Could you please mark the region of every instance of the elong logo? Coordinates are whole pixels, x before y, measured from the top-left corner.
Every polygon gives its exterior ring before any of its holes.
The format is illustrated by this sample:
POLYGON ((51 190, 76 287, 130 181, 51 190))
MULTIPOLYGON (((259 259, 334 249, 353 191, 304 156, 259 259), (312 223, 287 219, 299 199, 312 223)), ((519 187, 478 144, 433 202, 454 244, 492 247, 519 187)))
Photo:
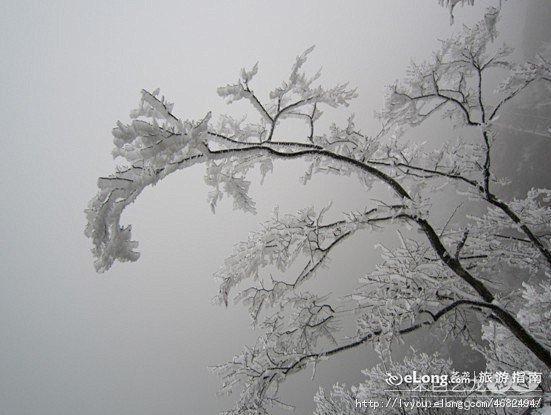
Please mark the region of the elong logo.
POLYGON ((426 385, 428 384, 436 386, 448 386, 448 375, 440 375, 436 374, 430 375, 425 374, 423 375, 418 375, 417 371, 414 370, 411 374, 408 374, 404 376, 397 374, 395 375, 387 372, 387 377, 385 380, 387 384, 393 386, 397 386, 403 383, 408 384, 422 384, 426 385))

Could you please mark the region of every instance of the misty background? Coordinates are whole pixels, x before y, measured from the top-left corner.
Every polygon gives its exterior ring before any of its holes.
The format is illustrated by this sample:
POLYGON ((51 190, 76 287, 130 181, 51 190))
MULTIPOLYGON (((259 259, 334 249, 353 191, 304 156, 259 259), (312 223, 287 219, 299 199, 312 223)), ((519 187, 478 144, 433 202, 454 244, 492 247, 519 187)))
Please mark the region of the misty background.
MULTIPOLYGON (((252 85, 262 97, 287 77, 297 55, 315 44, 306 67, 311 73, 323 67, 321 83, 330 86, 345 81, 358 88, 359 98, 346 110, 325 112, 325 122, 344 122, 350 113, 356 113, 356 125, 366 134, 377 134, 379 126, 372 113, 382 107, 385 85, 403 78, 412 58, 419 62, 429 57, 444 38, 479 19, 491 1, 478 1, 474 7, 455 8, 455 26, 449 26, 448 12, 434 1, 279 1, 122 1, 110 2, 5 0, 0 18, 1 78, 0 122, 3 148, 0 157, 1 214, 0 219, 0 414, 86 415, 99 414, 212 414, 232 406, 235 397, 216 399, 219 381, 206 367, 226 361, 255 339, 246 311, 239 306, 219 307, 210 303, 218 289, 212 275, 231 253, 233 244, 244 239, 279 206, 280 213, 293 213, 305 206, 323 207, 333 199, 333 213, 362 208, 368 199, 354 178, 319 176, 305 188, 297 181, 307 167, 299 161, 278 162, 262 187, 253 173, 251 195, 257 203, 257 216, 232 210, 232 200, 224 199, 213 216, 205 199, 209 188, 203 183, 204 166, 189 167, 146 191, 123 215, 122 223, 131 224, 142 255, 138 263, 117 263, 105 274, 95 274, 90 242, 83 234, 87 202, 96 194, 96 177, 111 174, 117 164, 111 159, 111 130, 119 119, 124 122, 139 100, 140 90, 160 87, 178 117, 197 121, 207 113, 254 114, 244 103, 229 107, 216 95, 216 88, 236 81, 242 67, 250 68, 259 60, 259 72, 252 85)), ((518 48, 518 57, 531 56, 541 39, 549 39, 550 3, 544 0, 504 1, 499 40, 518 48)), ((309 380, 311 373, 297 375, 282 392, 306 411, 312 411, 312 397, 320 384, 328 386, 339 380, 354 384, 363 378, 359 370, 374 364, 367 348, 347 354, 344 364, 338 357, 320 366, 314 383, 309 380)), ((510 145, 498 155, 502 167, 522 155, 525 161, 513 174, 529 173, 539 186, 550 185, 549 169, 529 171, 533 160, 544 164, 549 158, 549 137, 510 132, 510 145)), ((371 246, 378 241, 355 239, 335 252, 329 272, 322 288, 328 291, 345 280, 355 283, 376 258, 366 257, 361 243, 371 246)), ((435 122, 425 134, 449 133, 449 129, 435 122)))

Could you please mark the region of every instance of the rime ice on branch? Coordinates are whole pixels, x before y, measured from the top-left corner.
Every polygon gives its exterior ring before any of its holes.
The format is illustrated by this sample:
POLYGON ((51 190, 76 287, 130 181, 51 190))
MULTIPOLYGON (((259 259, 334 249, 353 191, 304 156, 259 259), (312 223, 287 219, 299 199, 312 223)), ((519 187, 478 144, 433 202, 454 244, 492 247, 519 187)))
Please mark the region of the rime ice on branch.
MULTIPOLYGON (((550 86, 549 48, 535 62, 518 65, 510 60, 511 48, 495 46, 497 11, 493 8, 482 22, 447 40, 428 63, 412 64, 406 81, 391 86, 382 113, 383 131, 374 138, 359 131, 351 115, 346 126, 333 125, 326 133, 316 130, 322 107, 346 106, 357 94, 344 83, 330 89, 317 85, 321 73, 307 77, 302 68, 312 47, 296 59, 289 78, 263 98, 254 91, 252 83, 259 66, 241 72, 240 80, 217 91, 230 102, 246 98, 260 117, 260 122, 247 124, 226 115, 214 126, 209 112, 201 122, 182 121, 172 113, 172 106, 157 93, 142 92, 139 108, 131 113, 131 124, 118 123, 114 130, 115 156, 126 160, 127 165, 108 177, 98 179, 100 191, 88 207, 86 235, 93 239, 96 270, 104 272, 116 261, 134 261, 139 257, 128 226, 120 226, 120 214, 144 189, 176 171, 198 163, 205 163, 205 181, 212 189, 207 196, 212 210, 225 193, 233 198, 235 208, 254 213, 255 205, 248 193, 247 171, 258 165, 263 175, 273 170, 273 159, 303 159, 307 166, 303 182, 320 173, 355 176, 368 188, 375 182, 387 185, 385 200, 371 201, 366 191, 367 208, 346 213, 339 221, 326 220, 328 207, 319 212, 307 207, 294 215, 275 212, 272 219, 238 245, 215 276, 220 280, 219 302, 227 305, 231 297, 247 306, 254 324, 265 331, 254 346, 247 347, 230 362, 213 368, 222 378, 222 392, 242 391, 235 408, 226 414, 264 414, 273 405, 284 405, 279 396, 279 386, 289 374, 371 341, 385 360, 392 342, 420 328, 429 328, 444 338, 460 338, 485 356, 490 367, 506 371, 521 365, 543 371, 551 367, 549 348, 550 319, 547 312, 534 313, 539 304, 548 305, 551 273, 551 214, 549 189, 532 189, 523 200, 500 198, 491 158, 501 131, 494 125, 504 108, 514 104, 516 96, 534 86, 550 86), (335 248, 392 225, 396 232, 397 247, 376 246, 381 260, 360 277, 358 289, 343 298, 311 293, 304 288, 327 263, 335 248), (443 139, 439 149, 427 151, 422 144, 404 139, 406 128, 417 126, 436 114, 474 131, 474 138, 443 139), (486 209, 484 214, 473 216, 462 215, 460 207, 451 208, 448 222, 442 226, 432 212, 442 187, 452 185, 468 201, 486 209), (289 117, 299 117, 310 127, 307 136, 284 142, 276 140, 276 129, 289 117), (513 271, 524 284, 513 292, 499 283, 504 270, 513 271), (485 93, 487 80, 507 71, 495 95, 485 93), (346 318, 356 319, 355 334, 342 336, 338 329, 346 318), (482 324, 485 345, 477 338, 475 318, 482 324)), ((347 398, 361 392, 363 385, 349 391, 338 384, 329 397, 322 392, 317 395, 318 413, 324 415, 337 400, 345 406, 347 398)), ((433 363, 450 369, 451 362, 434 359, 433 363)), ((415 364, 430 364, 430 358, 419 357, 415 364)))

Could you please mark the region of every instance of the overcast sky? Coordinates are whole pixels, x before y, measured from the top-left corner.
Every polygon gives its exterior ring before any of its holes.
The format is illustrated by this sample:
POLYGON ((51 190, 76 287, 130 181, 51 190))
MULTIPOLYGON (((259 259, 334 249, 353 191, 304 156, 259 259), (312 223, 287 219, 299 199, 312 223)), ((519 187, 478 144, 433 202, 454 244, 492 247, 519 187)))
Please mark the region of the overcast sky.
MULTIPOLYGON (((123 217, 123 223, 131 223, 143 257, 136 263, 116 264, 107 274, 94 273, 89 241, 84 236, 85 217, 83 211, 96 191, 96 178, 113 172, 111 130, 118 119, 125 121, 139 99, 139 90, 159 88, 175 104, 174 113, 184 119, 200 119, 211 109, 215 115, 230 111, 216 93, 216 87, 235 82, 241 67, 261 62, 255 90, 264 94, 285 79, 296 56, 316 44, 307 67, 314 71, 323 66, 322 82, 331 85, 348 80, 361 94, 349 111, 335 116, 338 121, 355 111, 357 123, 366 133, 377 133, 373 112, 381 107, 384 85, 403 77, 411 58, 426 59, 440 40, 481 15, 485 2, 472 8, 457 8, 455 26, 450 27, 447 11, 432 1, 194 1, 70 1, 4 0, 0 17, 1 81, 0 119, 2 146, 0 161, 2 194, 0 224, 0 414, 72 415, 211 414, 231 405, 231 400, 216 400, 218 381, 205 367, 230 359, 251 336, 246 315, 240 308, 223 309, 209 303, 217 291, 212 276, 237 241, 245 239, 277 204, 284 213, 309 205, 323 206, 333 198, 337 212, 365 203, 348 179, 317 178, 307 192, 296 181, 303 167, 299 161, 277 166, 263 187, 253 186, 259 212, 257 217, 234 211, 226 200, 213 216, 207 204, 202 165, 183 171, 144 193, 123 217)), ((504 2, 505 6, 500 31, 512 44, 520 44, 527 2, 504 2)), ((350 248, 333 265, 360 277, 363 262, 350 263, 358 252, 350 248)), ((307 385, 300 392, 308 404, 317 386, 307 385)))

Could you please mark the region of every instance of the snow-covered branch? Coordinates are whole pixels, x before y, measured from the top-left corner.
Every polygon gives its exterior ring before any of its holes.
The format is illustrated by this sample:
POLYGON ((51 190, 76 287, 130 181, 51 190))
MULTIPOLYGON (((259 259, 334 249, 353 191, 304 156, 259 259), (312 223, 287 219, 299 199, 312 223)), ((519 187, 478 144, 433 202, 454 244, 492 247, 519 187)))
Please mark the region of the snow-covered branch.
MULTIPOLYGON (((120 225, 121 212, 145 190, 170 174, 196 164, 204 164, 209 203, 213 212, 223 195, 232 197, 235 208, 254 213, 257 207, 249 192, 249 171, 258 166, 263 177, 274 170, 274 160, 301 159, 307 166, 303 184, 316 174, 354 175, 369 188, 376 183, 387 188, 380 200, 369 200, 363 210, 345 213, 340 220, 326 220, 328 207, 318 212, 308 207, 295 214, 280 214, 276 208, 272 219, 238 245, 215 276, 221 281, 217 301, 227 306, 230 298, 247 306, 254 324, 266 333, 231 361, 213 369, 222 377, 222 392, 242 391, 237 407, 226 414, 265 414, 273 404, 286 407, 279 398, 279 386, 288 375, 373 340, 383 355, 395 339, 425 327, 460 338, 486 354, 489 362, 506 339, 515 338, 514 350, 529 350, 533 367, 551 367, 546 325, 533 311, 537 300, 546 305, 551 267, 550 190, 533 188, 524 199, 507 200, 496 195, 492 153, 498 131, 494 125, 501 111, 537 81, 549 85, 549 54, 542 53, 535 64, 515 65, 509 62, 510 48, 493 48, 498 13, 490 9, 482 22, 445 41, 429 63, 411 65, 408 80, 392 87, 381 115, 384 130, 374 138, 359 130, 352 115, 344 127, 333 124, 325 133, 317 129, 323 105, 331 107, 347 106, 357 93, 344 83, 328 89, 318 85, 320 73, 309 76, 302 70, 312 47, 297 58, 288 79, 264 97, 252 88, 259 66, 242 71, 238 81, 217 91, 230 102, 247 99, 261 118, 255 124, 223 115, 216 124, 209 113, 200 122, 182 121, 173 113, 173 106, 156 92, 144 92, 129 124, 119 122, 113 132, 115 148, 112 155, 126 161, 114 174, 98 179, 99 190, 86 211, 88 222, 85 233, 92 239, 96 270, 103 273, 116 261, 137 261, 139 254, 129 226, 120 225), (356 291, 341 298, 311 293, 308 287, 342 245, 377 230, 392 227, 396 232, 396 246, 377 245, 378 261, 363 273, 356 291), (477 139, 442 139, 442 147, 428 152, 423 143, 404 140, 403 128, 418 125, 437 113, 475 131, 477 139), (456 218, 457 207, 443 226, 434 212, 442 186, 452 184, 467 203, 486 208, 486 213, 456 218), (527 304, 520 304, 499 285, 503 269, 514 270, 524 282, 523 294, 527 304), (289 117, 299 117, 308 125, 309 135, 279 141, 275 129, 289 117), (488 72, 498 67, 510 73, 500 85, 496 102, 484 95, 488 72), (482 348, 470 329, 475 316, 484 323, 484 336, 493 349, 482 348), (340 335, 340 320, 353 316, 357 327, 354 336, 340 335), (546 276, 542 285, 529 280, 546 276), (386 134, 395 128, 397 135, 386 134)), ((319 392, 317 414, 325 414, 336 400, 345 405, 351 396, 361 396, 362 386, 352 391, 336 385, 330 397, 319 392)), ((449 362, 437 360, 437 366, 451 370, 449 362)), ((425 357, 407 364, 427 364, 425 357)), ((503 353, 515 365, 511 352, 503 353)))

